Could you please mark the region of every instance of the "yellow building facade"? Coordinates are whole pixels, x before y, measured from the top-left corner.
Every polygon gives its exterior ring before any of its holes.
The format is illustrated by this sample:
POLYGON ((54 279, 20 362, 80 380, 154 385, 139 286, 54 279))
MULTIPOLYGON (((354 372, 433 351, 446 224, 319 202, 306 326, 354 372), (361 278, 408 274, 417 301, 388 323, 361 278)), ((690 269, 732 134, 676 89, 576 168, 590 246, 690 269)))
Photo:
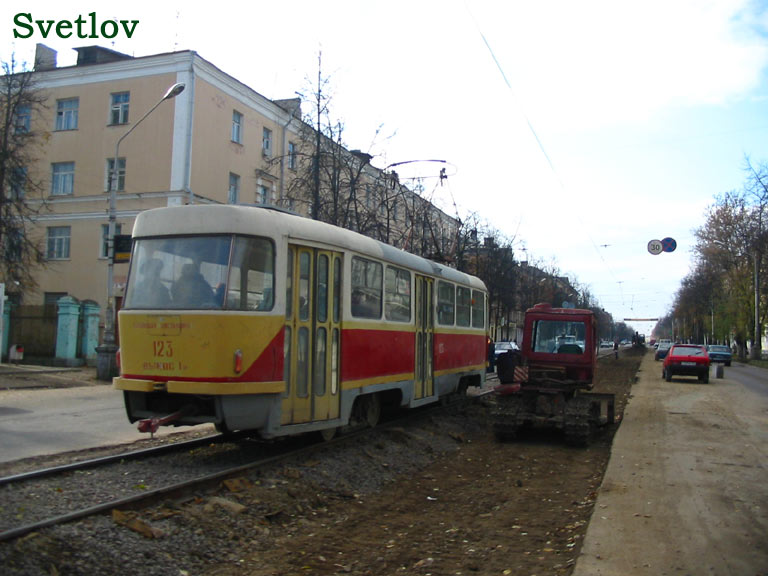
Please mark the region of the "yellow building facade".
MULTIPOLYGON (((129 235, 138 212, 155 207, 205 203, 275 204, 306 215, 311 202, 297 204, 286 196, 292 179, 297 178, 298 152, 302 145, 301 101, 297 98, 274 102, 222 71, 191 50, 136 58, 96 46, 77 49, 79 62, 74 66, 56 67, 56 53, 39 45, 34 72, 36 88, 46 97, 46 105, 30 119, 30 129, 40 136, 35 165, 26 167, 28 178, 42 184, 41 196, 26 195, 27 202, 36 213, 31 233, 45 251, 45 265, 35 269, 36 290, 25 289, 21 297, 25 304, 52 304, 64 295, 97 302, 105 311, 108 291, 108 218, 111 186, 115 187, 116 234, 129 235), (184 83, 184 90, 173 98, 159 103, 171 85, 184 83), (156 105, 150 116, 141 118, 156 105)), ((113 291, 118 309, 128 270, 128 263, 116 263, 113 269, 113 291)), ((434 208, 445 245, 456 232, 457 221, 434 208)), ((389 182, 383 172, 368 165, 363 172, 373 187, 389 182)), ((402 209, 396 227, 417 225, 402 209)), ((422 198, 405 189, 403 207, 422 198)))

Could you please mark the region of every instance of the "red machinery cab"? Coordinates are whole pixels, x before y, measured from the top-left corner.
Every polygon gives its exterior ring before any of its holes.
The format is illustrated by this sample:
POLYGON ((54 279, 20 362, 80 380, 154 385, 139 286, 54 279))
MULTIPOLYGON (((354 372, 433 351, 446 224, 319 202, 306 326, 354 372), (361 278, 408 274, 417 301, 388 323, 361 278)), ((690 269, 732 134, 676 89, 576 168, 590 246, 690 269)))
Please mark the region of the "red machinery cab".
POLYGON ((597 340, 597 329, 594 314, 590 310, 570 308, 553 308, 548 304, 538 304, 526 312, 524 327, 523 344, 521 351, 524 361, 531 371, 548 371, 555 367, 559 373, 557 379, 578 383, 582 386, 591 387, 596 360, 597 340))

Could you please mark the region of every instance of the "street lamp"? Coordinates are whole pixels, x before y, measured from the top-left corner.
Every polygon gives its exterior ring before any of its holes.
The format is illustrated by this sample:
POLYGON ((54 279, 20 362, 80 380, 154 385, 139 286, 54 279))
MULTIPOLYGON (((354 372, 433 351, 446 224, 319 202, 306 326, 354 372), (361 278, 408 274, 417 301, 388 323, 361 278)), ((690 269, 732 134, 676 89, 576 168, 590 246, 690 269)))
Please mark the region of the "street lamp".
POLYGON ((185 83, 175 83, 169 88, 161 99, 138 120, 129 130, 118 139, 116 143, 112 169, 109 178, 109 200, 107 246, 108 256, 107 281, 107 303, 105 315, 105 326, 103 344, 97 348, 97 379, 102 380, 110 380, 117 372, 115 358, 116 353, 114 295, 114 248, 116 213, 116 195, 119 179, 119 148, 122 141, 164 101, 175 98, 185 89, 185 83))

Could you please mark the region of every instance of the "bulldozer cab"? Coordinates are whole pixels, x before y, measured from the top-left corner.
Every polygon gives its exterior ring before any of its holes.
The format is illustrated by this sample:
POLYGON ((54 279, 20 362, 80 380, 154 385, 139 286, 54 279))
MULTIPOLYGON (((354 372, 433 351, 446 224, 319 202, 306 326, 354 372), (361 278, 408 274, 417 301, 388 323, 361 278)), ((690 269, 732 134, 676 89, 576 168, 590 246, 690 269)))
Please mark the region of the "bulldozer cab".
POLYGON ((540 304, 526 311, 524 330, 523 345, 521 350, 525 363, 532 367, 550 368, 556 367, 565 371, 567 379, 587 383, 592 382, 596 358, 596 324, 593 313, 589 310, 566 308, 553 308, 547 304, 540 304))

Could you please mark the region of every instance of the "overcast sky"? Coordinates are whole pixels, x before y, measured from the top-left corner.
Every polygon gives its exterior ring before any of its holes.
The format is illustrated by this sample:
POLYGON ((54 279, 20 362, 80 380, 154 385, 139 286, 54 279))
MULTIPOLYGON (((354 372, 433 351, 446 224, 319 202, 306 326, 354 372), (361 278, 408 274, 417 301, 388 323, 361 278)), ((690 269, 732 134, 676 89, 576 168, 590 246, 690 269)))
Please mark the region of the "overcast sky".
MULTIPOLYGON (((279 99, 309 92, 309 79, 317 77, 319 52, 332 96, 332 116, 344 124, 346 147, 372 152, 377 167, 410 160, 437 159, 449 162, 449 179, 439 186, 439 163, 403 165, 400 176, 424 176, 425 193, 448 213, 463 218, 474 212, 516 243, 516 257, 551 263, 589 289, 614 319, 658 317, 668 312, 679 283, 689 270, 694 229, 703 224, 705 212, 719 194, 741 188, 745 180, 745 157, 757 164, 768 161, 768 2, 739 0, 552 1, 391 0, 185 3, 81 1, 28 1, 22 4, 7 1, 0 10, 0 58, 32 61, 37 41, 56 49, 60 65, 75 64, 74 47, 97 44, 136 56, 190 49, 268 98, 279 99), (14 15, 29 12, 34 20, 75 21, 80 14, 90 24, 92 11, 99 26, 106 19, 139 20, 132 35, 107 39, 42 37, 39 29, 29 38, 13 39, 14 15), (648 241, 668 237, 677 240, 677 251, 654 256, 647 251, 648 241)), ((653 323, 633 323, 634 328, 649 333, 653 323)))

